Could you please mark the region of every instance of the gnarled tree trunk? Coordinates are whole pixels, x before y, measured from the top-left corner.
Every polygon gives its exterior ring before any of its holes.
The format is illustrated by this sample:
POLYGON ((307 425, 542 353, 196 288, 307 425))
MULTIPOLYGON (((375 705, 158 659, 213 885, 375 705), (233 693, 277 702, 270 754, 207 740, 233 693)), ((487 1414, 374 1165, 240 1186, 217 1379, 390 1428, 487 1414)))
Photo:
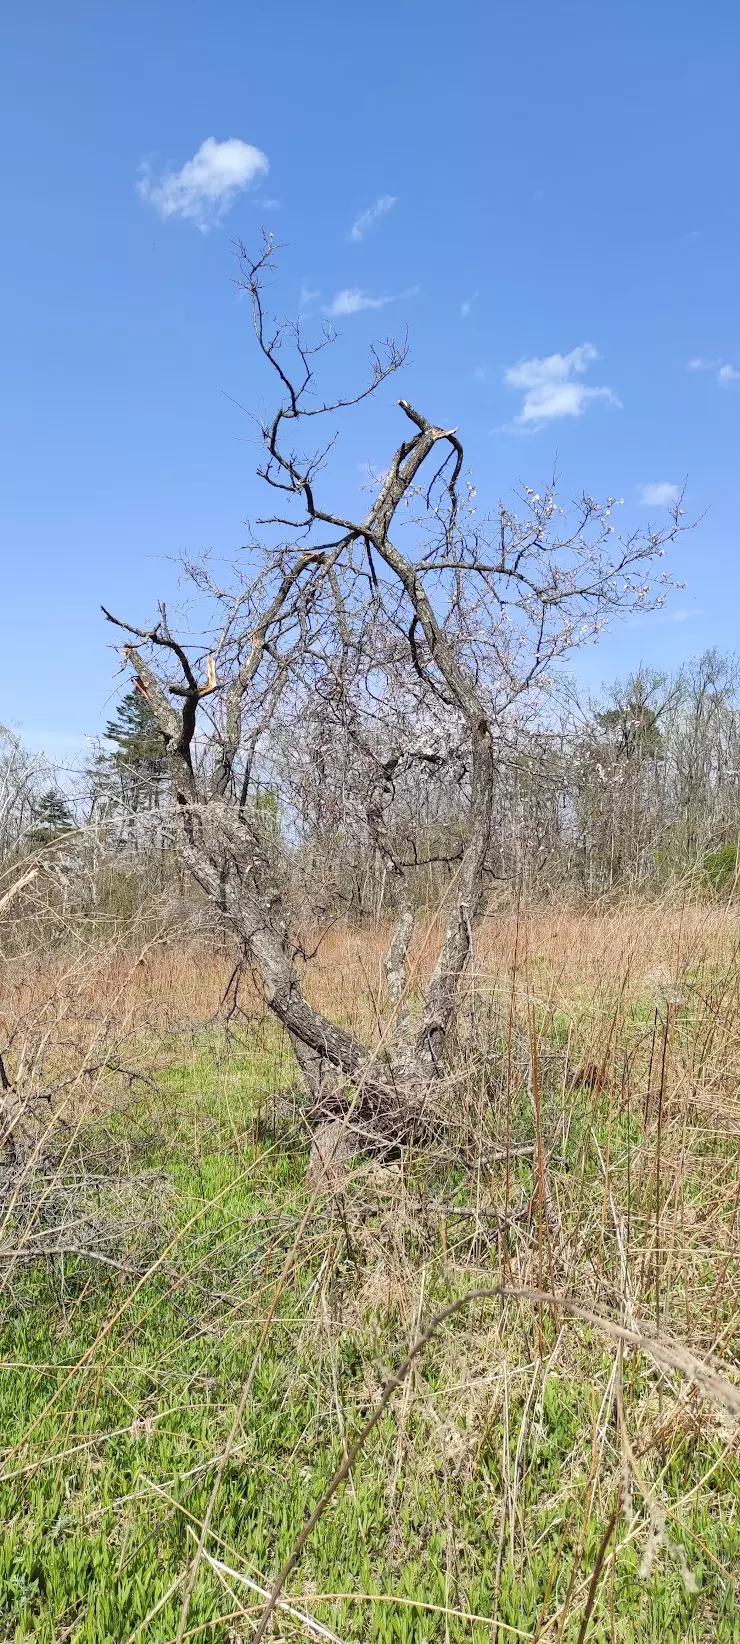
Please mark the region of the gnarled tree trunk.
POLYGON ((349 519, 320 505, 317 489, 326 449, 306 457, 289 443, 297 427, 361 401, 404 363, 405 352, 388 343, 385 359, 374 353, 370 385, 352 399, 323 404, 315 398, 312 357, 298 327, 275 326, 263 316, 262 279, 273 253, 268 241, 259 258, 243 260, 258 347, 275 372, 282 398, 272 420, 262 424, 265 459, 258 473, 293 512, 261 522, 278 540, 257 550, 249 576, 241 565, 231 586, 221 590, 207 566, 193 572, 200 593, 209 595, 217 617, 210 644, 200 656, 171 633, 164 605, 155 626, 142 630, 105 614, 129 635, 123 649, 159 728, 171 778, 169 829, 179 855, 232 931, 244 958, 259 972, 266 1004, 287 1032, 318 1123, 343 1119, 359 1141, 371 1134, 380 1148, 392 1146, 425 1121, 429 1092, 445 1075, 451 1024, 483 903, 497 763, 513 709, 528 701, 547 667, 600 629, 606 612, 646 606, 645 568, 679 528, 679 506, 667 531, 616 537, 606 509, 584 496, 574 524, 557 536, 555 495, 526 492, 522 518, 500 505, 494 530, 477 518, 471 487, 460 502, 463 449, 456 432, 431 423, 404 400, 398 402, 413 432, 396 448, 365 517, 349 519), (266 842, 253 771, 278 726, 305 741, 319 727, 322 758, 301 779, 314 785, 318 809, 331 791, 340 832, 347 815, 363 816, 368 840, 395 892, 397 921, 384 966, 392 1028, 369 1045, 309 1004, 296 965, 286 862, 266 842), (404 840, 403 786, 436 775, 459 792, 454 837, 427 859, 452 871, 442 942, 426 991, 412 1010, 407 960, 414 924, 411 884, 424 860, 404 840), (285 363, 286 337, 293 339, 295 371, 285 363))

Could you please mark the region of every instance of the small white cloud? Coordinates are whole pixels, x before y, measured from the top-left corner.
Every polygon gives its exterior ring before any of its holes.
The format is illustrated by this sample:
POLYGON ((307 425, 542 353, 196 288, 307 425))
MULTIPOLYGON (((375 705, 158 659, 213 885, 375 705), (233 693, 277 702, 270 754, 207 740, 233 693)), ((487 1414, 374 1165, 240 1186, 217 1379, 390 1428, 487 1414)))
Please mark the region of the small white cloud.
POLYGON ((661 612, 658 617, 659 621, 665 623, 681 623, 701 617, 706 614, 703 610, 696 608, 677 608, 679 609, 669 611, 661 612))
POLYGON ((597 350, 591 343, 583 343, 565 355, 557 353, 544 358, 523 359, 505 371, 504 381, 508 386, 525 391, 522 408, 515 420, 517 427, 537 425, 546 421, 567 416, 580 416, 588 403, 596 399, 603 399, 615 405, 620 404, 610 387, 590 387, 579 380, 590 364, 599 358, 597 350))
POLYGON ((472 373, 474 380, 481 382, 487 381, 489 372, 489 368, 487 363, 483 362, 475 366, 472 373))
POLYGON ((383 194, 373 204, 358 215, 350 231, 350 238, 356 242, 361 241, 367 233, 381 217, 387 214, 397 202, 396 197, 389 194, 383 194))
POLYGON ((461 305, 460 313, 462 318, 468 318, 472 310, 474 304, 478 296, 477 290, 469 297, 463 300, 461 305))
POLYGON ((731 364, 718 358, 708 359, 701 357, 694 357, 688 361, 687 368, 692 371, 704 371, 714 374, 718 383, 723 386, 740 380, 740 370, 731 364))
POLYGON ((416 295, 419 288, 415 287, 404 292, 377 297, 371 295, 357 288, 345 288, 338 292, 325 311, 330 316, 335 317, 352 315, 363 311, 380 309, 392 303, 416 295))
POLYGON ((327 309, 327 313, 333 316, 345 316, 371 309, 379 309, 392 301, 393 297, 374 297, 357 288, 344 288, 338 292, 327 309))
POLYGON ((642 504, 653 507, 670 506, 677 501, 679 494, 679 486, 669 482, 655 482, 644 485, 641 489, 639 499, 642 504))
POLYGON ((320 292, 319 288, 313 289, 308 287, 305 283, 301 285, 299 295, 299 310, 304 313, 319 296, 320 292))
POLYGON ((257 178, 266 174, 269 168, 267 157, 260 150, 238 138, 229 138, 221 142, 210 136, 203 142, 195 155, 177 172, 166 172, 157 178, 152 176, 149 166, 143 163, 137 188, 140 195, 157 210, 163 219, 176 215, 193 222, 203 233, 221 220, 238 194, 250 186, 257 178))

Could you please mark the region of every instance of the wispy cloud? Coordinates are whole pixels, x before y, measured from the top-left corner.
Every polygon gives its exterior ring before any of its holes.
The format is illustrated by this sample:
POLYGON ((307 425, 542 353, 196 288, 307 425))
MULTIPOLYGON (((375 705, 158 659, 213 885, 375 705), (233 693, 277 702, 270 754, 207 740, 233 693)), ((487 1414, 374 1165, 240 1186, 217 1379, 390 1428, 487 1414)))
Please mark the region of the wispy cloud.
POLYGON ((339 291, 324 311, 331 317, 349 316, 367 310, 379 310, 390 304, 416 295, 419 288, 415 287, 400 293, 381 296, 374 296, 357 288, 345 288, 339 291))
POLYGON ((313 289, 305 283, 301 285, 299 293, 299 311, 303 313, 307 310, 320 295, 320 288, 313 289))
POLYGON ((675 609, 664 609, 635 617, 629 618, 626 625, 631 628, 650 626, 657 624, 679 625, 692 620, 704 618, 707 614, 704 609, 697 607, 679 607, 675 609))
POLYGON ((669 506, 675 503, 679 496, 679 487, 671 482, 662 481, 650 483, 643 486, 640 491, 639 500, 643 505, 655 507, 669 506))
POLYGON ((534 427, 547 421, 568 416, 580 416, 588 404, 597 399, 605 400, 615 405, 621 404, 611 389, 605 386, 590 386, 579 380, 591 364, 599 358, 596 347, 586 342, 564 355, 558 353, 542 358, 524 359, 506 370, 504 380, 508 387, 524 391, 522 408, 515 419, 515 426, 534 427))
POLYGON ((460 312, 462 318, 468 318, 472 310, 474 304, 478 296, 478 292, 476 291, 462 301, 461 305, 460 312))
POLYGON ((692 371, 704 371, 714 374, 718 383, 723 386, 740 381, 740 370, 730 363, 723 362, 721 358, 709 359, 701 357, 695 357, 688 361, 688 369, 692 371))
POLYGON ((203 232, 221 221, 238 195, 269 170, 269 163, 264 152, 234 136, 221 142, 209 136, 201 145, 196 154, 177 171, 166 171, 156 177, 147 163, 143 163, 137 187, 139 194, 156 209, 163 219, 177 215, 192 222, 203 232))
POLYGON ((669 610, 659 613, 657 620, 664 623, 680 624, 693 619, 702 617, 706 614, 702 609, 681 607, 674 610, 669 610))
POLYGON ((350 231, 350 238, 356 242, 361 241, 367 233, 379 219, 391 211, 397 202, 396 197, 389 194, 383 194, 374 203, 359 214, 355 220, 350 231))

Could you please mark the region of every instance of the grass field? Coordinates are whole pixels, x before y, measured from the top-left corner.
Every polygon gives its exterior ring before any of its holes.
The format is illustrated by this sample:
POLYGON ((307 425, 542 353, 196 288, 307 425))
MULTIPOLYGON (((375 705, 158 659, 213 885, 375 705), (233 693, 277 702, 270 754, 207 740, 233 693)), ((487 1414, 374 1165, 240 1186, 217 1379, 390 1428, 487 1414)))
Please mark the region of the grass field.
MULTIPOLYGON (((252 1638, 270 1584, 421 1327, 450 1301, 500 1284, 573 1298, 595 1315, 718 1363, 727 1383, 738 1384, 740 1166, 740 922, 734 908, 671 905, 495 914, 485 923, 459 1024, 459 1078, 440 1148, 383 1167, 359 1164, 342 1194, 312 1198, 303 1180, 310 1141, 292 1096, 294 1067, 278 1032, 260 1017, 248 979, 220 1006, 232 971, 231 955, 134 936, 73 942, 4 967, 0 1031, 19 1090, 57 1090, 53 1113, 36 1128, 25 1169, 6 1167, 2 1239, 0 1638, 118 1644, 252 1638)), ((270 1625, 275 1637, 394 1641, 740 1640, 738 1418, 720 1389, 550 1302, 519 1296, 480 1298, 449 1317, 419 1354, 310 1534, 270 1625)), ((380 968, 385 932, 333 929, 312 965, 309 988, 319 1003, 366 1033, 383 1032, 380 968)), ((432 942, 419 928, 413 977, 423 976, 432 942)))

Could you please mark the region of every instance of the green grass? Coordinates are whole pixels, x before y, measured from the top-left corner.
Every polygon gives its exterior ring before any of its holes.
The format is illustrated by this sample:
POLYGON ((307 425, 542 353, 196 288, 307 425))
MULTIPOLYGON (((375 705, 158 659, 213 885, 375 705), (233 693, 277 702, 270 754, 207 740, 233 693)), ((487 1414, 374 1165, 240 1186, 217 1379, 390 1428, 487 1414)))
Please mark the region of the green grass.
MULTIPOLYGON (((6 1456, 0 1488, 0 1638, 71 1644, 163 1644, 177 1635, 181 1589, 142 1625, 187 1567, 245 1376, 305 1207, 306 1143, 298 1126, 269 1127, 273 1093, 289 1084, 291 1069, 268 1037, 237 1059, 207 1048, 166 1073, 135 1109, 106 1123, 106 1147, 134 1139, 135 1169, 166 1173, 155 1270, 139 1285, 154 1248, 128 1240, 124 1273, 83 1255, 19 1266, 6 1293, 1 1339, 0 1418, 6 1456)), ((619 1480, 620 1437, 613 1398, 601 1409, 614 1369, 614 1350, 591 1329, 569 1324, 560 1337, 547 1311, 490 1303, 449 1322, 365 1446, 347 1487, 329 1504, 288 1587, 291 1600, 343 1638, 393 1644, 492 1639, 491 1616, 530 1635, 574 1593, 564 1639, 577 1640, 587 1589, 619 1480), (322 1598, 337 1593, 383 1595, 386 1603, 322 1598), (513 1487, 516 1512, 500 1525, 513 1487)), ((383 1373, 401 1359, 417 1322, 453 1296, 499 1278, 502 1256, 515 1276, 516 1242, 476 1244, 466 1222, 457 1233, 403 1207, 409 1189, 391 1179, 374 1197, 360 1178, 344 1207, 316 1205, 297 1244, 218 1499, 207 1552, 264 1585, 276 1574, 304 1520, 377 1397, 383 1373)), ((670 1426, 640 1467, 665 1524, 649 1568, 642 1571, 649 1513, 643 1501, 619 1518, 617 1557, 607 1556, 588 1639, 740 1641, 738 1479, 734 1445, 706 1412, 694 1425, 689 1417, 670 1426)), ((593 1262, 615 1263, 608 1219, 600 1216, 603 1182, 590 1133, 622 1152, 631 1132, 594 1108, 579 1110, 557 1169, 566 1214, 577 1224, 585 1202, 596 1205, 593 1262)), ((187 1621, 193 1636, 220 1641, 251 1636, 248 1619, 214 1622, 255 1597, 202 1564, 187 1621)), ((627 1357, 624 1378, 625 1416, 636 1447, 673 1407, 680 1384, 659 1386, 649 1361, 627 1357)), ((282 1614, 278 1636, 307 1637, 305 1627, 282 1614)), ((517 1164, 511 1194, 518 1197, 532 1171, 517 1164)), ((424 1192, 443 1190, 426 1174, 424 1192)), ((691 1188, 702 1203, 701 1173, 691 1188)))

